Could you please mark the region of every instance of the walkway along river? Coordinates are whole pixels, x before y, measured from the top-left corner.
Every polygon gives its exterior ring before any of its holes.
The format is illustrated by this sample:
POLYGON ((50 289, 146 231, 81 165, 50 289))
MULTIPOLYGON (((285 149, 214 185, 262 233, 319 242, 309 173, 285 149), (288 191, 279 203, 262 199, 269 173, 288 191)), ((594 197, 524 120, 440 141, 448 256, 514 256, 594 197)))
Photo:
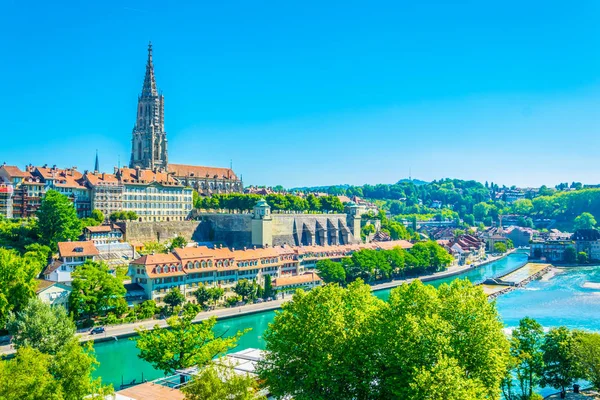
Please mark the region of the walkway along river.
MULTIPOLYGON (((143 374, 144 379, 152 380, 163 376, 162 372, 156 370, 149 364, 137 357, 138 351, 133 340, 124 339, 95 344, 97 358, 100 364, 94 376, 100 376, 105 383, 112 383, 117 390, 122 381, 128 383, 134 379, 141 380, 143 374)), ((218 321, 215 330, 219 333, 227 332, 233 334, 239 330, 249 328, 253 329, 239 340, 238 345, 234 351, 250 348, 264 348, 264 341, 262 335, 275 315, 275 311, 266 311, 259 313, 230 318, 218 321)), ((446 283, 458 278, 466 278, 475 283, 479 283, 487 278, 502 275, 526 263, 527 259, 527 253, 518 252, 512 254, 507 257, 465 272, 459 275, 430 281, 426 283, 436 286, 446 283)), ((387 299, 391 289, 386 289, 373 292, 378 298, 387 299)))

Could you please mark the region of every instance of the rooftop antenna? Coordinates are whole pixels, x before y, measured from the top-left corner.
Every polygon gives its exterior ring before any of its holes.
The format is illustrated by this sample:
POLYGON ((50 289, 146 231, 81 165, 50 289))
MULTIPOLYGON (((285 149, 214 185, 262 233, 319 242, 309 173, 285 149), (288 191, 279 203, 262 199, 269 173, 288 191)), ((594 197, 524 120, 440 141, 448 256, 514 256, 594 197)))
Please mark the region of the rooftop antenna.
POLYGON ((118 156, 118 168, 120 169, 121 168, 120 159, 120 153, 118 156))
POLYGON ((232 159, 230 159, 230 169, 232 169, 232 159))

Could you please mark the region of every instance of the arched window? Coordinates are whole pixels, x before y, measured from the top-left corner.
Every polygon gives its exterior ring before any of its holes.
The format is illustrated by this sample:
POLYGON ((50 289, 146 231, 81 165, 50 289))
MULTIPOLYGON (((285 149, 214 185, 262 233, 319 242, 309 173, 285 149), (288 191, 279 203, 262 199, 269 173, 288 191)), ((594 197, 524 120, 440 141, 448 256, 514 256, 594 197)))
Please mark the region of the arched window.
POLYGON ((191 261, 189 263, 188 261, 186 268, 188 269, 192 269, 193 267, 193 265, 191 261))
POLYGON ((202 261, 202 268, 206 268, 207 264, 206 261, 202 261))
POLYGON ((182 271, 183 269, 181 265, 179 265, 178 268, 179 271, 182 271))
POLYGON ((197 260, 194 264, 196 269, 198 269, 200 265, 200 264, 197 260))

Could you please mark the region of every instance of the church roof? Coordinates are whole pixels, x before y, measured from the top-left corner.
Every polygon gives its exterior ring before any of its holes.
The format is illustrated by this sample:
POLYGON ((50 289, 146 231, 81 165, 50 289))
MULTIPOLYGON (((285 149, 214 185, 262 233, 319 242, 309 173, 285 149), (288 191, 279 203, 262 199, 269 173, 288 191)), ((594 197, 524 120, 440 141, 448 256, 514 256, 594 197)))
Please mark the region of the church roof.
POLYGON ((169 163, 167 168, 169 172, 174 174, 176 177, 181 178, 189 177, 212 178, 227 179, 236 180, 238 179, 232 169, 228 168, 198 166, 179 164, 173 164, 169 163))
POLYGON ((181 184, 167 172, 159 171, 155 171, 147 169, 141 169, 125 168, 126 167, 120 169, 120 177, 122 182, 126 184, 150 184, 155 182, 164 185, 174 185, 181 186, 181 184))

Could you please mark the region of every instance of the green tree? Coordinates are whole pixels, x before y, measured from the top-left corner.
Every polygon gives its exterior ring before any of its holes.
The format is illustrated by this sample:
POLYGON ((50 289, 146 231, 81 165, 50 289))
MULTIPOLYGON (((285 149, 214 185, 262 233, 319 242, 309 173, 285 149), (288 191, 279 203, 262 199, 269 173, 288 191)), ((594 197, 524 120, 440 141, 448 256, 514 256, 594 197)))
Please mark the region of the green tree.
POLYGON ((575 230, 586 229, 594 229, 597 224, 596 220, 592 214, 588 212, 584 212, 574 219, 574 228, 575 230))
POLYGON ((576 332, 575 339, 576 339, 575 354, 576 352, 577 363, 581 366, 584 378, 590 382, 596 389, 600 389, 600 333, 582 332, 576 332))
POLYGON ((252 282, 247 279, 243 279, 238 281, 233 289, 234 292, 240 296, 241 296, 243 301, 248 301, 249 299, 253 299, 256 295, 257 290, 257 286, 255 282, 252 282))
POLYGON ((158 308, 154 300, 148 300, 136 305, 134 309, 134 312, 138 319, 145 319, 152 318, 158 312, 158 308))
POLYGON ((512 206, 513 210, 514 213, 517 214, 525 216, 529 216, 533 209, 533 204, 531 200, 529 199, 519 199, 514 202, 512 206))
POLYGON ((219 300, 224 296, 224 289, 219 287, 213 287, 209 289, 210 297, 211 295, 211 300, 215 303, 219 300))
POLYGON ((72 202, 64 195, 54 190, 48 190, 42 200, 39 208, 37 212, 39 233, 41 243, 47 245, 56 251, 57 243, 71 240, 74 241, 78 239, 82 231, 82 226, 72 202))
POLYGON ((21 256, 15 251, 0 248, 0 327, 4 327, 10 312, 18 312, 28 303, 29 299, 35 296, 36 284, 35 277, 40 273, 40 263, 39 254, 35 252, 28 252, 25 256, 21 256))
POLYGON ((172 313, 175 308, 176 307, 181 306, 185 301, 186 300, 184 295, 183 295, 178 287, 174 287, 164 296, 163 301, 163 302, 171 307, 171 311, 172 313))
POLYGON ((263 297, 264 299, 273 298, 275 295, 275 291, 272 284, 272 279, 271 275, 265 275, 264 280, 264 292, 263 297))
POLYGON ((167 321, 169 328, 160 328, 157 324, 151 331, 140 327, 135 331, 140 335, 136 339, 136 346, 140 350, 139 357, 152 364, 154 368, 162 371, 166 374, 171 374, 176 370, 196 366, 202 367, 206 365, 215 357, 223 354, 235 346, 240 336, 247 331, 239 332, 231 337, 215 336, 213 329, 216 323, 216 316, 193 324, 194 313, 184 312, 182 316, 172 316, 167 321))
POLYGON ((62 388, 49 371, 52 361, 52 357, 31 348, 25 347, 19 349, 13 359, 4 361, 0 361, 0 398, 6 400, 39 400, 43 399, 52 400, 60 400, 64 399, 62 388))
POLYGON ((507 239, 506 241, 506 245, 507 249, 514 249, 514 244, 512 240, 511 239, 507 239))
POLYGON ((565 248, 565 250, 563 256, 566 263, 572 264, 576 263, 577 259, 577 253, 575 247, 571 246, 569 246, 565 248))
POLYGON ((588 254, 584 251, 582 251, 577 254, 577 260, 578 264, 587 264, 588 262, 588 254))
POLYGON ((279 398, 291 394, 296 400, 319 399, 342 399, 367 398, 375 376, 370 372, 369 356, 373 347, 367 344, 375 326, 374 322, 383 302, 372 295, 369 287, 359 281, 350 284, 346 290, 337 285, 326 285, 307 292, 299 290, 294 294, 292 301, 283 304, 281 312, 277 313, 273 322, 265 333, 266 347, 267 352, 263 361, 258 364, 259 377, 264 380, 272 395, 279 398))
POLYGON ((73 279, 72 284, 72 291, 69 298, 69 309, 73 314, 74 318, 79 319, 83 317, 91 318, 91 317, 106 313, 116 308, 121 298, 125 295, 126 291, 121 280, 111 274, 107 266, 102 263, 87 261, 85 264, 78 266, 72 274, 73 279))
POLYGON ((520 399, 530 399, 533 394, 534 388, 538 386, 542 375, 544 365, 542 347, 544 336, 543 328, 538 322, 530 318, 526 317, 521 319, 517 328, 513 330, 510 341, 511 345, 511 355, 514 360, 514 375, 518 383, 521 395, 520 399))
POLYGON ((481 202, 477 204, 476 203, 473 207, 473 211, 474 217, 477 221, 483 221, 488 215, 489 210, 490 212, 490 207, 487 203, 481 202))
POLYGON ((502 254, 506 253, 507 249, 507 245, 506 244, 501 242, 498 242, 494 244, 494 251, 497 253, 502 253, 502 254))
POLYGON ((483 291, 466 280, 456 280, 449 284, 443 284, 437 290, 417 280, 408 285, 403 285, 392 290, 388 303, 379 317, 380 325, 372 345, 374 349, 384 349, 378 362, 382 371, 379 375, 378 385, 381 389, 381 398, 413 398, 410 390, 411 384, 417 380, 419 371, 428 370, 441 363, 448 363, 463 386, 484 391, 485 395, 473 398, 498 398, 500 383, 507 369, 509 345, 503 331, 503 326, 494 303, 490 303, 483 291))
POLYGON ((187 241, 184 237, 180 236, 176 236, 171 242, 169 249, 172 251, 177 248, 182 248, 186 247, 187 243, 187 241))
POLYGON ((410 383, 411 394, 411 398, 426 400, 435 400, 439 399, 450 400, 475 400, 487 398, 485 387, 481 383, 476 380, 471 380, 467 379, 467 372, 458 364, 457 360, 444 355, 440 355, 438 361, 432 366, 428 368, 422 366, 410 383))
POLYGON ((581 369, 578 363, 575 350, 576 345, 574 333, 565 327, 552 328, 545 336, 544 341, 541 347, 543 354, 543 358, 544 366, 542 378, 540 383, 542 387, 550 386, 561 391, 561 394, 565 395, 567 387, 571 386, 573 382, 583 376, 581 369))
POLYGON ((93 218, 98 224, 102 224, 104 222, 105 218, 104 214, 99 210, 98 209, 94 209, 91 213, 91 218, 93 218))
POLYGON ((319 273, 319 275, 324 282, 329 283, 345 283, 346 279, 346 273, 340 262, 335 262, 329 259, 325 259, 317 262, 316 267, 319 273))
POLYGON ((127 211, 125 217, 126 219, 130 221, 134 221, 138 219, 138 216, 136 212, 132 211, 127 211))
POLYGON ((40 351, 46 354, 54 355, 68 343, 74 336, 76 329, 74 324, 63 307, 52 307, 36 298, 31 298, 25 307, 21 311, 10 315, 7 329, 12 337, 12 343, 17 348, 26 347, 30 347, 40 351))
POLYGON ((207 302, 212 299, 211 293, 207 287, 203 285, 200 285, 196 291, 194 292, 194 296, 196 297, 198 304, 202 306, 203 307, 205 307, 207 302))
POLYGON ((192 381, 182 389, 187 400, 220 400, 224 399, 237 400, 266 400, 266 397, 258 394, 258 382, 254 377, 248 374, 239 374, 235 373, 232 367, 222 362, 212 363, 201 369, 199 373, 193 377, 192 381))

